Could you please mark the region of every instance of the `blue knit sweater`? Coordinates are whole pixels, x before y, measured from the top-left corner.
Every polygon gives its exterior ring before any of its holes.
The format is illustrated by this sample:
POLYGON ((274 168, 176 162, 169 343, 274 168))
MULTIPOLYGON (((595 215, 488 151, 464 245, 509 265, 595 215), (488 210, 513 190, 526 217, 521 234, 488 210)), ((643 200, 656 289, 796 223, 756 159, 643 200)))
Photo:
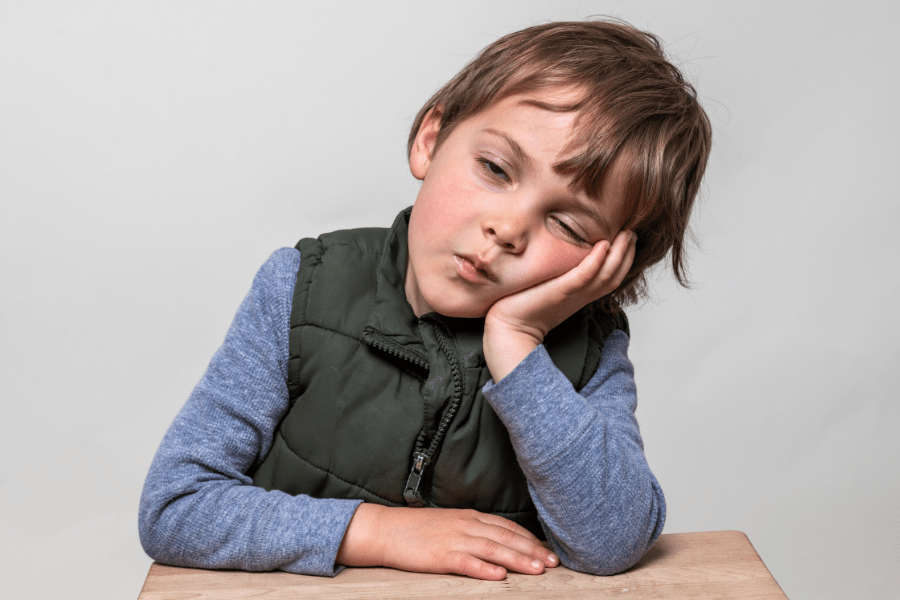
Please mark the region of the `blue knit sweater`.
MULTIPOLYGON (((147 554, 165 564, 215 569, 272 570, 331 576, 342 570, 334 561, 343 535, 360 501, 293 496, 252 486, 247 473, 265 457, 271 447, 274 432, 288 409, 287 372, 289 323, 293 288, 301 256, 294 248, 276 251, 259 271, 225 338, 202 378, 168 430, 153 461, 140 499, 139 536, 147 554)), ((564 566, 589 573, 612 575, 637 563, 661 533, 665 518, 664 496, 645 459, 635 411, 637 401, 632 366, 627 357, 628 337, 618 330, 606 342, 597 372, 578 394, 540 345, 498 384, 488 381, 483 393, 506 426, 548 538, 564 566)))

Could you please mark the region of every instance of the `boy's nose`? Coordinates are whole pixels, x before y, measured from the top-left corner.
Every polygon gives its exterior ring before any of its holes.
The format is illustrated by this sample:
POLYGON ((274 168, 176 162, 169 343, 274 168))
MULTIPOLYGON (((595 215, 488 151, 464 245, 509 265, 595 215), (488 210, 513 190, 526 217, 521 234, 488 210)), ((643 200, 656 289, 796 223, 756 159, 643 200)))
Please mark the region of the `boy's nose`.
POLYGON ((515 219, 507 215, 502 215, 485 224, 485 234, 505 250, 512 253, 517 254, 524 250, 527 240, 527 228, 515 219))

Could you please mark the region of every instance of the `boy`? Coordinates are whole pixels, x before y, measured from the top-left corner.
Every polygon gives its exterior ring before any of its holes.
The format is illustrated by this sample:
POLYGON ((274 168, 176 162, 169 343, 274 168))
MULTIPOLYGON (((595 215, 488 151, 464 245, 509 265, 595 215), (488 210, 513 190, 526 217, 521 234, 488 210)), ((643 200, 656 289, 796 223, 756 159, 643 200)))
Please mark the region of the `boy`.
POLYGON ((627 357, 627 322, 619 307, 642 296, 645 271, 671 251, 674 273, 683 284, 683 239, 711 146, 709 124, 692 88, 665 59, 655 38, 618 21, 543 24, 505 37, 492 44, 424 106, 413 124, 408 148, 411 173, 423 182, 413 207, 397 217, 392 228, 334 232, 275 253, 261 269, 219 352, 166 436, 149 472, 141 502, 140 533, 147 554, 168 564, 333 575, 344 565, 382 565, 414 571, 449 572, 501 580, 509 570, 535 575, 558 564, 597 574, 616 573, 635 564, 661 533, 665 517, 665 498, 646 462, 634 413, 636 402, 632 369, 627 357))

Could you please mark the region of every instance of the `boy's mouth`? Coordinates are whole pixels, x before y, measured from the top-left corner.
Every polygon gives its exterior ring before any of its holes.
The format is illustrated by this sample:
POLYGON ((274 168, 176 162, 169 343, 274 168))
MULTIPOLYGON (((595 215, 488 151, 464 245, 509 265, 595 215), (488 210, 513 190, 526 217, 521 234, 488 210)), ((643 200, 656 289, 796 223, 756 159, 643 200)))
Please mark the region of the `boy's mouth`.
POLYGON ((482 260, 476 256, 460 255, 454 255, 458 273, 466 280, 472 283, 484 283, 489 281, 495 283, 499 281, 497 277, 490 268, 490 264, 482 260))

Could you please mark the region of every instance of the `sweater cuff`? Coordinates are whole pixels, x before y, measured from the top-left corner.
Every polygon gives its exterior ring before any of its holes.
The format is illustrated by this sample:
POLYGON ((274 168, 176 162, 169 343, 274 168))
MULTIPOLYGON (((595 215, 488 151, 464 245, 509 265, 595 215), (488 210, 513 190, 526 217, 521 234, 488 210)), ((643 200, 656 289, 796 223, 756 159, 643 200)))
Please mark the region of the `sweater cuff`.
POLYGON ((282 566, 281 570, 291 573, 334 577, 346 567, 336 563, 336 557, 347 528, 358 507, 362 504, 363 500, 347 500, 331 499, 327 510, 317 515, 316 540, 308 540, 312 549, 296 560, 282 566))

